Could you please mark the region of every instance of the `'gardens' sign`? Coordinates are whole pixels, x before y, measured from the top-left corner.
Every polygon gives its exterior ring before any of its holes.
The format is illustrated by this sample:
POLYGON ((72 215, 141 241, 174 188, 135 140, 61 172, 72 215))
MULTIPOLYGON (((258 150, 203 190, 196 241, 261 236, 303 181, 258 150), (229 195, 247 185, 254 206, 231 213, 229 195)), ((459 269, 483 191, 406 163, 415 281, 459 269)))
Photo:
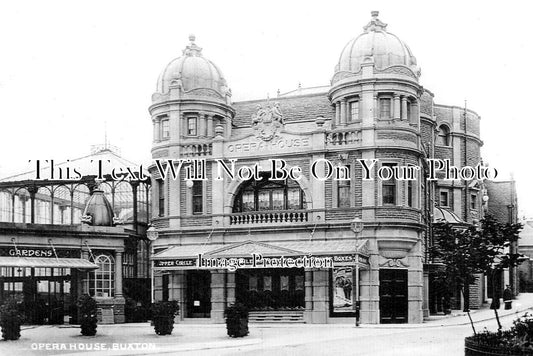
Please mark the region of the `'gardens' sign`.
MULTIPOLYGON (((56 258, 53 250, 49 248, 27 247, 0 247, 0 256, 20 257, 43 258, 56 258)), ((76 249, 56 249, 56 251, 58 258, 80 258, 80 250, 76 249)))

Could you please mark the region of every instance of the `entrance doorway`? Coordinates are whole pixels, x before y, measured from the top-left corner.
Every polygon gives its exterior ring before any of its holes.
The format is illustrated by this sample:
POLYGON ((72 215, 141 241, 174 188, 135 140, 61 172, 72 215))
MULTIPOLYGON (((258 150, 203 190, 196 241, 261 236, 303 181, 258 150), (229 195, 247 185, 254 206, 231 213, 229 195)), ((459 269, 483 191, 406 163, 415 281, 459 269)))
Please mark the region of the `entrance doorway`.
POLYGON ((389 323, 407 323, 408 309, 408 299, 407 270, 395 269, 380 269, 379 273, 380 283, 380 323, 386 324, 389 323))
POLYGON ((31 324, 63 324, 66 316, 74 316, 76 310, 75 306, 76 292, 72 285, 71 269, 67 268, 20 268, 2 267, 0 281, 0 298, 2 301, 10 298, 15 298, 20 304, 21 310, 24 315, 26 323, 31 324))
POLYGON ((211 275, 209 271, 201 270, 196 271, 187 271, 186 275, 187 281, 186 293, 187 295, 187 311, 185 316, 189 318, 209 318, 211 310, 211 275))
POLYGON ((304 287, 304 269, 290 268, 292 269, 239 269, 236 273, 236 300, 247 305, 250 310, 258 311, 261 310, 301 310, 305 308, 304 287))

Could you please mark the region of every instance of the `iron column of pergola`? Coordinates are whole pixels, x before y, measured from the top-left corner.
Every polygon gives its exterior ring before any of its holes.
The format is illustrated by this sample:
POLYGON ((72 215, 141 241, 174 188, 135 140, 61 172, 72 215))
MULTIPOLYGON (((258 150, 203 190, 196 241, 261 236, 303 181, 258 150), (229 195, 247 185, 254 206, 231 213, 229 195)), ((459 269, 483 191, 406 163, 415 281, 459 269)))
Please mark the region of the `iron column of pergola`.
POLYGON ((354 259, 355 263, 355 293, 353 293, 354 302, 355 320, 355 326, 358 327, 360 323, 360 289, 359 266, 359 237, 364 227, 364 223, 360 218, 356 217, 351 222, 350 226, 355 235, 355 255, 354 259))

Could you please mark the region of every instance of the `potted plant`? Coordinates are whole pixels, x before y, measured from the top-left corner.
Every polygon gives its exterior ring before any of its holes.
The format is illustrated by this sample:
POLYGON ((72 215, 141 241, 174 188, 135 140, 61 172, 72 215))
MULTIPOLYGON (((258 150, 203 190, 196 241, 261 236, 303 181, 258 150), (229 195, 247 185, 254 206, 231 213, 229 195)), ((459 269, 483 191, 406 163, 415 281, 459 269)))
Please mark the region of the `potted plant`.
POLYGON ((533 356, 533 315, 527 313, 518 319, 514 320, 513 325, 510 329, 501 331, 493 332, 486 330, 482 333, 478 333, 470 337, 465 338, 465 356, 501 355, 516 356, 533 356))
POLYGON ((179 306, 177 301, 161 301, 152 304, 151 309, 153 323, 156 334, 161 335, 169 335, 172 333, 174 321, 174 317, 178 314, 179 310, 179 306))
POLYGON ((240 303, 235 303, 227 308, 225 313, 226 315, 226 322, 227 332, 230 337, 243 337, 249 334, 248 325, 248 308, 244 304, 240 303))
POLYGON ((20 336, 21 325, 23 321, 23 319, 19 311, 17 302, 13 299, 8 299, 0 308, 0 324, 2 332, 2 338, 5 340, 18 340, 20 336))
POLYGON ((93 336, 96 334, 97 324, 97 304, 95 300, 91 296, 84 294, 78 298, 77 304, 80 314, 81 334, 85 336, 93 336))

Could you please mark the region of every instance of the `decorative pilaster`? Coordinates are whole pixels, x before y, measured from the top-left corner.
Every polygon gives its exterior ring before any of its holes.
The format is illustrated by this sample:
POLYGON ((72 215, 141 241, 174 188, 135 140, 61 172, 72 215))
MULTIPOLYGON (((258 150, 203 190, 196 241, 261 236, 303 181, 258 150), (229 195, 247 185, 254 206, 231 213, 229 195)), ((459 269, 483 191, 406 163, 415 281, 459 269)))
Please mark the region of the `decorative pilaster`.
POLYGON ((377 120, 378 116, 379 109, 378 106, 378 97, 377 93, 374 93, 373 98, 373 116, 374 120, 377 120))
POLYGON ((304 320, 308 323, 312 323, 313 300, 313 274, 312 270, 306 269, 305 272, 305 305, 304 320))
POLYGON ((235 303, 236 299, 235 293, 236 287, 236 273, 233 271, 227 271, 226 274, 226 282, 227 298, 226 305, 229 306, 235 303))
POLYGON ((398 94, 394 94, 393 105, 393 118, 398 120, 401 119, 401 115, 400 110, 401 112, 400 103, 400 97, 398 94))
POLYGON ((328 270, 313 270, 313 292, 312 297, 313 301, 312 320, 313 323, 326 323, 327 319, 329 306, 328 299, 328 287, 329 281, 328 270))
POLYGON ((115 255, 115 297, 120 299, 123 295, 122 286, 122 259, 123 251, 119 250, 116 250, 115 255))
POLYGON ((224 323, 225 300, 225 296, 224 292, 225 286, 225 270, 212 270, 211 273, 211 320, 215 323, 224 323))

